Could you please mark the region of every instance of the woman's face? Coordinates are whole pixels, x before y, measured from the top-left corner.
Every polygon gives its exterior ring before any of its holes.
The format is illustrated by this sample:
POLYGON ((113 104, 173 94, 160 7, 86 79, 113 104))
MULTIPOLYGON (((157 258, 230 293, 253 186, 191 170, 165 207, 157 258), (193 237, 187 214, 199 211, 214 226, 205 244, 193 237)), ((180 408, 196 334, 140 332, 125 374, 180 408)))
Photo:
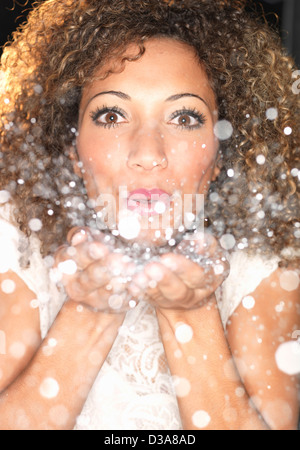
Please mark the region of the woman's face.
MULTIPOLYGON (((147 52, 138 60, 125 63, 123 70, 118 70, 116 62, 111 61, 97 72, 93 82, 86 86, 83 92, 80 108, 77 144, 78 154, 84 169, 84 176, 88 195, 94 202, 96 209, 108 227, 118 229, 122 238, 149 241, 161 244, 171 237, 170 230, 176 234, 192 218, 191 213, 196 214, 203 197, 207 192, 211 179, 217 175, 216 162, 218 143, 213 131, 217 116, 215 98, 205 72, 197 60, 192 48, 174 40, 163 38, 149 40, 145 46, 147 52), (104 74, 111 68, 114 72, 102 80, 104 74)), ((135 54, 137 49, 133 44, 128 50, 128 54, 135 54)))

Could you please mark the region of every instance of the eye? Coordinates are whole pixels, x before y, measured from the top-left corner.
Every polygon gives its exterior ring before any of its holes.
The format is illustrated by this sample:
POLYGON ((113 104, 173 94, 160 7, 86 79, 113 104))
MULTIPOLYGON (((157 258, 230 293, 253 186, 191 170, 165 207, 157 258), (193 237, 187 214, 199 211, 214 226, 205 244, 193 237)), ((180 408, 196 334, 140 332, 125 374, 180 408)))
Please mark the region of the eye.
POLYGON ((194 109, 192 110, 186 109, 184 108, 183 110, 177 111, 173 113, 169 122, 169 123, 174 125, 183 129, 190 129, 188 130, 200 128, 205 122, 206 120, 203 114, 194 109))
POLYGON ((114 127, 126 122, 125 113, 118 108, 116 107, 109 108, 107 107, 100 108, 98 108, 94 111, 91 113, 91 117, 93 121, 94 121, 96 125, 106 127, 114 127))

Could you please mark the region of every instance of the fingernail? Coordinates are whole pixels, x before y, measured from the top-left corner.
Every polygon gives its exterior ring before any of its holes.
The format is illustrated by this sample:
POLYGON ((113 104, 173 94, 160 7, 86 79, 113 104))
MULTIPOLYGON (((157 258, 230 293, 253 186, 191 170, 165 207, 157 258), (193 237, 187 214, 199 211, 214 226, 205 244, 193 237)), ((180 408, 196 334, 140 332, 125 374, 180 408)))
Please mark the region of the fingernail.
POLYGON ((134 279, 133 282, 141 289, 145 289, 147 286, 149 281, 147 277, 146 276, 142 274, 138 274, 134 279))
POLYGON ((177 270, 177 263, 170 257, 166 256, 161 258, 161 262, 164 266, 173 271, 177 270))
POLYGON ((158 282, 162 280, 163 276, 162 270, 160 266, 153 264, 147 267, 146 267, 145 271, 150 278, 158 282))
POLYGON ((96 242, 94 242, 89 245, 89 254, 93 259, 97 260, 102 258, 107 254, 107 250, 101 246, 96 242))
POLYGON ((86 231, 82 229, 74 234, 71 238, 71 245, 74 246, 75 246, 81 243, 86 241, 88 239, 88 235, 86 231))

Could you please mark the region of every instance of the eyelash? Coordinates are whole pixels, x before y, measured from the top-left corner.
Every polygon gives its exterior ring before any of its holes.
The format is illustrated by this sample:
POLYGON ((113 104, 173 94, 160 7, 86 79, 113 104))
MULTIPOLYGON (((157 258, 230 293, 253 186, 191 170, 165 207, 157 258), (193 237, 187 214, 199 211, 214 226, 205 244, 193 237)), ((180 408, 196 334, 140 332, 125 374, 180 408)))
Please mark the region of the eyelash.
MULTIPOLYGON (((178 117, 186 115, 186 116, 190 116, 197 120, 198 124, 190 126, 186 126, 177 124, 172 124, 177 128, 188 130, 192 130, 197 129, 204 125, 206 121, 206 117, 195 108, 191 109, 185 107, 180 110, 175 111, 171 116, 169 120, 173 120, 178 117)), ((98 118, 104 114, 113 113, 118 114, 125 119, 125 113, 120 109, 116 106, 112 107, 104 106, 101 108, 97 107, 95 111, 92 111, 90 115, 92 119, 96 126, 100 126, 104 128, 114 128, 120 125, 119 123, 113 123, 115 122, 107 123, 98 122, 98 118)))
POLYGON ((91 112, 90 116, 94 123, 98 126, 105 128, 117 127, 120 124, 112 122, 110 123, 105 123, 99 122, 97 121, 99 117, 105 114, 112 113, 118 114, 124 118, 125 120, 125 113, 120 109, 116 106, 112 107, 103 106, 102 108, 97 107, 96 110, 91 112))
POLYGON ((197 129, 204 125, 206 121, 206 118, 203 113, 200 113, 196 108, 190 109, 185 107, 180 110, 175 111, 171 116, 171 120, 175 119, 177 117, 184 116, 184 115, 192 117, 198 121, 198 125, 189 126, 179 125, 173 125, 177 128, 188 130, 192 130, 197 129))

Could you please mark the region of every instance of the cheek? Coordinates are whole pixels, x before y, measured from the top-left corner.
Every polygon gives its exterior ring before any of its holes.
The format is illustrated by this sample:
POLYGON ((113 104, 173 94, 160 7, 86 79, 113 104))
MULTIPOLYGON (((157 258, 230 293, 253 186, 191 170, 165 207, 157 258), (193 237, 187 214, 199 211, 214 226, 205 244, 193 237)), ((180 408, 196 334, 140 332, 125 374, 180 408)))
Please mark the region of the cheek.
POLYGON ((77 139, 77 148, 78 154, 83 170, 81 173, 83 177, 89 198, 96 199, 100 193, 110 193, 117 177, 118 169, 120 162, 120 158, 118 154, 118 144, 116 138, 114 143, 102 137, 96 137, 91 133, 87 133, 81 132, 77 139))
POLYGON ((94 174, 105 174, 107 177, 112 169, 117 168, 120 157, 120 144, 117 136, 108 139, 101 136, 94 135, 87 133, 80 133, 77 142, 77 149, 80 160, 87 171, 94 174))
POLYGON ((189 139, 181 140, 174 145, 170 157, 174 160, 174 164, 179 170, 182 175, 186 178, 190 177, 198 179, 213 166, 216 158, 218 145, 213 135, 207 136, 200 136, 194 139, 189 139))

